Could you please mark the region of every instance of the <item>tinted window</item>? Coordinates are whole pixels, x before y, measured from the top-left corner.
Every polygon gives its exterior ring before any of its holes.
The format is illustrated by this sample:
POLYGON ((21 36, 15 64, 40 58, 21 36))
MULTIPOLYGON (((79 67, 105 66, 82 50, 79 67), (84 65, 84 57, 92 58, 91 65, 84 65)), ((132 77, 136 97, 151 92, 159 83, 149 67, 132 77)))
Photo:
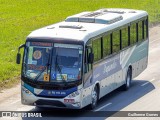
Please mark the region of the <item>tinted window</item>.
POLYGON ((147 37, 147 20, 144 20, 144 39, 148 38, 147 37))
POLYGON ((131 23, 130 30, 130 42, 131 46, 132 44, 136 43, 136 38, 137 40, 136 35, 136 23, 132 24, 131 23))
POLYGON ((85 56, 85 73, 89 72, 92 68, 92 65, 88 63, 89 54, 91 53, 91 49, 86 47, 85 56))
POLYGON ((112 33, 112 52, 115 53, 113 52, 118 52, 120 49, 120 31, 119 30, 112 33))
POLYGON ((101 59, 101 38, 97 38, 99 39, 94 40, 92 44, 93 48, 94 57, 94 61, 97 61, 101 59))
POLYGON ((111 40, 110 33, 109 35, 105 35, 103 38, 103 55, 104 57, 110 54, 111 54, 111 40))
POLYGON ((121 34, 122 37, 122 48, 124 48, 128 46, 128 26, 126 27, 121 30, 122 32, 121 31, 122 35, 121 34))
POLYGON ((142 21, 139 21, 138 24, 138 41, 142 41, 143 40, 142 35, 142 28, 143 30, 142 25, 142 21))

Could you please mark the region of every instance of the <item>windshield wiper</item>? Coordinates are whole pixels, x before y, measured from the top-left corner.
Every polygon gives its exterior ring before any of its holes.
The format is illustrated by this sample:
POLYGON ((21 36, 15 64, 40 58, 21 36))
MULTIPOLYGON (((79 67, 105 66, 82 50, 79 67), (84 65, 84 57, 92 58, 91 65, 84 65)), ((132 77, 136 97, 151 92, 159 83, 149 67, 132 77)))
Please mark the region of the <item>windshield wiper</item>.
POLYGON ((46 69, 47 69, 47 75, 48 73, 48 69, 50 65, 50 53, 48 59, 48 60, 44 69, 40 71, 38 75, 35 77, 34 81, 38 81, 37 80, 46 69))
POLYGON ((64 82, 66 82, 62 74, 61 68, 60 67, 57 61, 58 53, 56 56, 55 65, 57 69, 60 74, 61 78, 64 82))

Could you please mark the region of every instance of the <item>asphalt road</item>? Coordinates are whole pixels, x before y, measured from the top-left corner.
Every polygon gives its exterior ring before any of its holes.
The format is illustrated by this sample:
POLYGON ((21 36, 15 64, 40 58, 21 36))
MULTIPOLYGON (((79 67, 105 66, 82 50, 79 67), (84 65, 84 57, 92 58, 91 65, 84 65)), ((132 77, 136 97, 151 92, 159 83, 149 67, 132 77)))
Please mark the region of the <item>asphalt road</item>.
POLYGON ((160 33, 160 25, 149 29, 151 30, 150 31, 150 38, 149 59, 149 63, 147 69, 140 75, 132 81, 132 85, 130 89, 127 91, 122 91, 118 89, 112 92, 101 99, 98 104, 95 110, 93 111, 85 111, 83 108, 81 111, 77 110, 71 110, 47 109, 49 108, 43 109, 39 109, 35 107, 22 105, 20 99, 20 84, 15 87, 8 90, 4 90, 0 92, 0 111, 15 111, 38 112, 42 112, 44 117, 40 118, 12 117, 13 118, 5 117, 1 117, 0 119, 5 120, 9 119, 10 120, 33 120, 37 119, 40 120, 63 119, 67 120, 78 119, 92 119, 98 120, 96 119, 105 120, 103 119, 112 120, 147 120, 160 120, 160 33), (159 117, 136 117, 135 113, 139 114, 144 111, 145 116, 149 111, 156 111, 151 113, 155 115, 156 115, 157 111, 159 111, 159 117), (134 113, 133 116, 129 116, 132 115, 129 113, 134 113), (44 112, 46 111, 50 110, 49 111, 51 112, 44 112), (108 114, 113 116, 107 116, 108 114), (119 111, 124 111, 122 112, 117 112, 119 111), (124 116, 128 115, 128 117, 124 116))

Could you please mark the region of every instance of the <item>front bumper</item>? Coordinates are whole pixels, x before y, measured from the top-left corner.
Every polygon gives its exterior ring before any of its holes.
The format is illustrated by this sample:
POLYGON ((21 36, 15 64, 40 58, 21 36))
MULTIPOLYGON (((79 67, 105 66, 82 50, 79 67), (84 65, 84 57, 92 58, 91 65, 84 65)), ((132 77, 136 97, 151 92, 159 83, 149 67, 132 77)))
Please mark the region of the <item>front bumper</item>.
POLYGON ((81 91, 80 94, 72 98, 69 97, 69 95, 64 98, 54 98, 40 97, 35 95, 30 91, 23 86, 22 85, 21 96, 21 100, 22 104, 27 105, 29 105, 41 107, 46 107, 61 108, 66 108, 77 109, 81 109, 81 107, 82 109, 80 100, 81 96, 81 91))

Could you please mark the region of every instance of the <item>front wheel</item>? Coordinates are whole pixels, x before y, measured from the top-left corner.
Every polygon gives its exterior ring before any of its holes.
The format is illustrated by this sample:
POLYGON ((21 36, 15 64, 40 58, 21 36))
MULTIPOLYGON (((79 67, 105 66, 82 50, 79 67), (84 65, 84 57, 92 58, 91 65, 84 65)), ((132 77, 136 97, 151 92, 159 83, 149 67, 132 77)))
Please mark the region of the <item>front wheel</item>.
POLYGON ((97 86, 95 86, 93 91, 92 92, 92 99, 91 97, 92 101, 90 105, 89 107, 92 111, 96 106, 98 101, 98 90, 97 86))

